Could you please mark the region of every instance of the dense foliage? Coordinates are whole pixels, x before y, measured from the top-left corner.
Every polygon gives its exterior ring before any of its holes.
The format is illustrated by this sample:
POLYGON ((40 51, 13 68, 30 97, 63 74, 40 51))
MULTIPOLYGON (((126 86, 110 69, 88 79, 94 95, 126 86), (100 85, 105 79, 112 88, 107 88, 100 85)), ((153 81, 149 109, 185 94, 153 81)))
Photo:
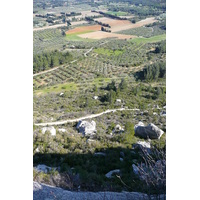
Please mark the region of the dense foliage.
POLYGON ((55 51, 43 53, 35 55, 34 54, 33 61, 33 71, 34 73, 38 73, 38 72, 46 70, 50 68, 52 68, 59 65, 64 64, 72 60, 72 56, 69 52, 63 53, 56 50, 55 51))

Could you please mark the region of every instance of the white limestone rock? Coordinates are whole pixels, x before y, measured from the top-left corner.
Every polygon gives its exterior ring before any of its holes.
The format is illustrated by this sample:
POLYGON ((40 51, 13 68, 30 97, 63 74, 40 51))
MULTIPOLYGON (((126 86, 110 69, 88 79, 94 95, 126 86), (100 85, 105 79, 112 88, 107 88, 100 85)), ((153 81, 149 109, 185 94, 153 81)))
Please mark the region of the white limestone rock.
POLYGON ((96 122, 94 121, 91 122, 85 121, 80 120, 77 125, 76 127, 78 131, 84 135, 84 136, 88 136, 95 135, 97 131, 96 128, 96 122))
POLYGON ((136 124, 134 128, 135 130, 135 136, 142 137, 140 138, 147 139, 160 139, 160 138, 164 132, 165 131, 163 131, 155 125, 152 123, 151 123, 147 126, 143 126, 145 125, 141 122, 140 121, 137 125, 136 124))
POLYGON ((52 170, 52 169, 55 170, 55 168, 52 168, 42 164, 41 165, 37 165, 35 168, 35 170, 39 171, 37 172, 42 172, 46 173, 52 170))
POLYGON ((49 131, 53 137, 54 136, 56 135, 56 129, 52 126, 50 127, 44 127, 42 128, 42 132, 44 135, 46 131, 49 131))

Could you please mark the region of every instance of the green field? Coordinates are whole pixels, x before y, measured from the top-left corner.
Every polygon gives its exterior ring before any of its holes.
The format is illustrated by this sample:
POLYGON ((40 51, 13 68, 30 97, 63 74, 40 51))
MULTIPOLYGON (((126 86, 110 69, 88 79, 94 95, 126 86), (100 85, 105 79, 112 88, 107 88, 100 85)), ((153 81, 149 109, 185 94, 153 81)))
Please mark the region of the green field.
POLYGON ((71 82, 72 83, 57 84, 59 85, 49 87, 45 87, 44 89, 34 91, 35 94, 37 95, 49 93, 54 93, 52 92, 56 93, 63 92, 72 91, 73 89, 73 91, 77 89, 77 85, 75 83, 71 82))
POLYGON ((83 41, 90 42, 95 40, 93 39, 88 39, 79 37, 78 35, 92 32, 94 31, 81 31, 83 32, 79 32, 70 34, 66 34, 66 35, 65 39, 69 41, 83 41))
POLYGON ((120 12, 119 10, 119 12, 109 11, 105 13, 117 16, 125 16, 129 13, 124 12, 120 12))
POLYGON ((161 34, 163 35, 159 35, 148 38, 141 38, 137 37, 139 38, 134 38, 128 41, 130 41, 138 44, 141 43, 153 43, 158 42, 164 40, 166 40, 166 34, 161 34))

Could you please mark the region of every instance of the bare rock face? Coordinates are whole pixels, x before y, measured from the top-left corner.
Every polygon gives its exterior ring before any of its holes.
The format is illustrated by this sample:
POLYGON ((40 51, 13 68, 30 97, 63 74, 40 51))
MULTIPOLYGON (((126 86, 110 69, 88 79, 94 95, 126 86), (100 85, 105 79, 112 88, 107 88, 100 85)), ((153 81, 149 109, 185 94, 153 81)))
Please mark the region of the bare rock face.
POLYGON ((134 127, 135 129, 135 136, 136 136, 146 139, 160 139, 160 138, 164 132, 152 123, 151 123, 147 126, 143 126, 145 125, 141 122, 140 122, 134 127))
MULTIPOLYGON (((117 199, 118 200, 128 200, 132 199, 137 200, 148 200, 149 198, 147 194, 135 192, 86 192, 74 192, 55 187, 41 183, 35 182, 33 182, 33 200, 52 200, 56 199, 63 200, 69 200, 67 199, 74 200, 105 200, 105 199, 109 200, 113 199, 113 200, 117 199)), ((166 195, 160 195, 159 198, 160 200, 164 200, 166 199, 166 195)), ((157 198, 159 197, 151 195, 150 197, 153 200, 159 199, 157 198)))
POLYGON ((96 122, 94 121, 91 122, 85 121, 80 120, 77 125, 76 127, 78 131, 84 135, 84 136, 88 136, 95 135, 97 131, 96 128, 96 122))

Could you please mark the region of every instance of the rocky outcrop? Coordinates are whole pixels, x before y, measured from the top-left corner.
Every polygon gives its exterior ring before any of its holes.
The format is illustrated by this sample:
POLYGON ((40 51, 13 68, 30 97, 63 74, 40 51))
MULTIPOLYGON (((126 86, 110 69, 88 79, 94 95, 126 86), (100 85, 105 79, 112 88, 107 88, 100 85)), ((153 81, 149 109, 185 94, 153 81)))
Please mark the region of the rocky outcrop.
POLYGON ((132 164, 132 166, 134 174, 139 175, 139 168, 134 164, 132 164))
MULTIPOLYGON (((71 200, 109 200, 113 199, 122 200, 148 200, 149 198, 150 197, 145 194, 136 192, 73 192, 65 190, 55 187, 44 184, 33 182, 33 200, 45 200, 49 199, 54 200, 52 199, 66 200, 70 199, 71 200)), ((161 200, 165 200, 166 199, 166 195, 161 195, 159 199, 161 200)), ((151 200, 155 200, 158 198, 155 196, 151 196, 151 200)))
POLYGON ((112 131, 113 135, 115 133, 116 134, 124 132, 124 130, 118 123, 112 131))
POLYGON ((138 141, 137 143, 133 145, 133 149, 138 147, 142 148, 146 148, 150 149, 151 147, 151 146, 150 142, 142 141, 138 141))
POLYGON ((147 139, 160 139, 160 138, 164 132, 152 123, 151 123, 147 126, 143 126, 145 125, 141 122, 140 121, 137 125, 136 124, 134 128, 135 130, 135 136, 142 137, 140 138, 147 139))
POLYGON ((56 135, 56 129, 52 126, 49 127, 44 127, 42 128, 42 132, 44 135, 46 131, 49 131, 53 137, 54 136, 56 135))
POLYGON ((52 168, 42 164, 43 165, 37 165, 34 169, 39 172, 43 172, 46 173, 52 170, 55 170, 55 168, 52 168))
POLYGON ((96 128, 96 122, 94 121, 91 122, 85 121, 80 120, 77 125, 76 127, 78 131, 84 135, 84 136, 88 136, 95 135, 97 131, 96 128))
POLYGON ((120 173, 120 170, 118 169, 114 170, 113 170, 109 172, 105 175, 107 178, 112 178, 113 173, 120 173))

